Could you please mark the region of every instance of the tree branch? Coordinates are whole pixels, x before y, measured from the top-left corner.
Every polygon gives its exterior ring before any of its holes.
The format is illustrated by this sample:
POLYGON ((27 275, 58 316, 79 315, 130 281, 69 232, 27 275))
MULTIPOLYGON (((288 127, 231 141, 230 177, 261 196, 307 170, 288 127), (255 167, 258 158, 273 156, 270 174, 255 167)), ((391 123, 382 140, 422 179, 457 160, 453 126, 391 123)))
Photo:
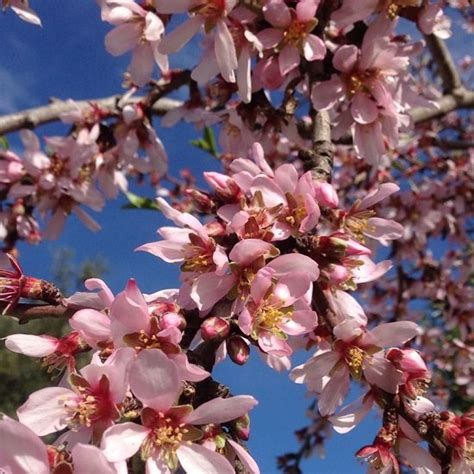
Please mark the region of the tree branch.
POLYGON ((474 91, 468 90, 462 86, 459 88, 454 90, 450 93, 443 96, 437 101, 438 108, 415 108, 410 111, 409 114, 412 118, 414 123, 417 124, 429 120, 441 117, 457 109, 470 109, 474 108, 474 91))
MULTIPOLYGON (((47 318, 69 318, 73 316, 77 310, 72 308, 61 305, 41 305, 35 304, 19 303, 13 308, 9 310, 5 316, 16 318, 20 324, 24 324, 32 320, 47 318)), ((2 310, 6 307, 6 303, 0 303, 0 309, 2 310)))
MULTIPOLYGON (((60 120, 61 114, 73 111, 78 107, 81 109, 86 109, 93 103, 102 109, 112 113, 119 112, 119 104, 122 99, 122 95, 115 95, 110 97, 72 102, 60 100, 55 100, 49 105, 29 109, 6 115, 0 117, 0 136, 9 133, 25 128, 34 128, 52 122, 60 120)), ((162 98, 155 103, 152 108, 154 114, 161 115, 181 105, 183 102, 167 98, 162 98)), ((125 103, 136 103, 144 101, 147 97, 132 97, 125 103)))
POLYGON ((443 89, 445 93, 448 93, 462 87, 462 81, 450 52, 444 41, 440 38, 432 34, 424 36, 426 43, 437 66, 438 72, 441 78, 443 85, 443 89))

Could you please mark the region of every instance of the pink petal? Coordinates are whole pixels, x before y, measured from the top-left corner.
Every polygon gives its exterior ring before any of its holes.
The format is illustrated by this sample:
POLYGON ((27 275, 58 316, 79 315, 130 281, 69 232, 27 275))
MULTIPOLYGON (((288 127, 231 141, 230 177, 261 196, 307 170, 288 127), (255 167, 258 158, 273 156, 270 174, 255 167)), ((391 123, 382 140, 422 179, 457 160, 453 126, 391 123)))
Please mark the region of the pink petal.
POLYGON ((109 317, 103 313, 92 309, 86 309, 76 312, 74 315, 69 321, 70 325, 74 330, 78 331, 81 337, 90 345, 94 347, 98 342, 107 340, 111 335, 111 322, 109 317))
POLYGON ((372 166, 378 166, 381 158, 385 153, 386 149, 385 148, 384 135, 383 137, 381 122, 377 121, 367 125, 363 125, 356 122, 353 132, 354 147, 358 156, 364 159, 372 166))
POLYGON ((253 181, 250 191, 253 195, 254 194, 259 191, 262 193, 264 202, 267 207, 273 207, 282 204, 286 204, 286 198, 281 190, 274 180, 267 176, 262 175, 258 175, 253 181))
POLYGON ((128 69, 133 83, 141 87, 147 84, 151 77, 155 63, 153 51, 149 43, 141 42, 133 49, 132 61, 128 69))
POLYGON ((236 283, 234 275, 225 275, 221 276, 214 273, 207 273, 198 277, 193 283, 191 291, 191 297, 201 311, 205 311, 211 308, 219 301, 224 298, 236 283))
POLYGON ((358 321, 360 326, 365 326, 367 323, 367 318, 363 309, 357 301, 350 295, 343 291, 337 290, 334 292, 326 292, 325 294, 332 309, 339 318, 342 321, 348 318, 354 319, 358 321))
POLYGON ((203 380, 211 375, 206 371, 197 365, 189 363, 187 356, 183 352, 178 354, 173 354, 168 357, 174 362, 175 362, 180 380, 184 380, 192 382, 198 382, 203 380))
POLYGON ((297 67, 300 63, 300 55, 298 50, 294 45, 288 44, 283 48, 278 57, 279 68, 281 75, 284 76, 297 67))
POLYGON ((165 241, 152 242, 141 246, 136 249, 138 251, 144 251, 149 253, 160 258, 166 262, 173 263, 180 262, 184 260, 184 253, 183 244, 179 242, 174 241, 164 240, 165 241))
POLYGON ((283 193, 294 193, 296 188, 298 184, 298 173, 294 165, 290 164, 283 164, 276 169, 275 174, 275 180, 278 185, 283 193))
POLYGON ((330 80, 322 82, 316 83, 313 88, 311 94, 311 100, 313 105, 316 110, 327 110, 333 107, 340 99, 344 97, 344 87, 342 82, 337 75, 334 74, 330 80))
POLYGON ((398 387, 402 382, 403 374, 398 370, 387 360, 380 356, 374 356, 364 360, 363 367, 364 376, 369 383, 379 387, 386 392, 394 394, 397 393, 398 387))
POLYGON ((79 443, 75 445, 71 452, 73 460, 74 470, 74 474, 90 474, 94 472, 102 474, 116 474, 117 470, 108 462, 103 453, 98 447, 79 443))
POLYGON ((370 331, 370 335, 377 341, 380 347, 388 347, 395 346, 397 347, 401 345, 420 334, 420 328, 416 323, 409 321, 398 321, 389 323, 381 324, 370 331))
POLYGON ((235 452, 237 456, 243 465, 248 474, 261 474, 258 466, 254 459, 250 455, 246 449, 232 439, 227 439, 227 443, 231 445, 235 452))
POLYGON ((337 49, 333 59, 333 63, 334 67, 340 71, 347 73, 351 73, 354 68, 358 58, 359 50, 356 46, 352 45, 345 45, 337 49))
POLYGON ((358 207, 358 210, 364 210, 369 208, 373 206, 379 202, 385 199, 392 194, 399 191, 400 189, 398 185, 394 183, 383 183, 377 188, 368 193, 366 197, 361 201, 358 207))
POLYGON ((238 68, 237 56, 233 39, 231 34, 225 22, 221 20, 216 23, 215 43, 214 43, 216 59, 222 76, 227 82, 235 82, 235 75, 234 70, 238 68))
POLYGON ((273 26, 280 27, 284 27, 288 26, 291 21, 291 15, 290 11, 284 1, 278 0, 274 0, 266 3, 263 9, 265 20, 269 22, 273 26))
POLYGON ((56 338, 49 336, 38 336, 26 334, 16 334, 5 337, 5 345, 10 351, 32 357, 42 357, 53 353, 57 348, 59 342, 56 338))
POLYGON ((300 0, 296 6, 297 20, 303 22, 309 22, 314 18, 319 2, 312 0, 300 0))
POLYGON ((168 54, 177 52, 186 44, 190 41, 193 36, 199 31, 203 20, 197 15, 196 15, 189 18, 188 20, 181 24, 170 33, 164 36, 160 41, 159 50, 162 54, 168 54))
POLYGON ((180 445, 176 453, 179 461, 182 467, 187 474, 235 474, 235 470, 224 456, 204 447, 194 443, 187 445, 180 445))
POLYGON ((130 422, 125 422, 113 426, 109 428, 104 432, 101 444, 101 448, 107 460, 114 463, 124 461, 134 455, 148 436, 150 430, 143 426, 130 422))
POLYGON ((98 290, 98 295, 103 301, 106 307, 110 307, 113 301, 114 297, 113 293, 104 281, 98 278, 91 278, 84 281, 85 286, 88 290, 93 291, 98 290))
POLYGON ((228 398, 215 398, 199 406, 186 417, 184 421, 189 424, 199 425, 204 424, 224 423, 238 418, 248 413, 258 402, 251 396, 240 395, 228 398))
POLYGON ((365 93, 361 92, 357 92, 354 96, 352 100, 351 107, 351 113, 355 121, 361 124, 368 124, 373 122, 377 119, 379 112, 377 106, 373 100, 368 97, 365 93))
POLYGON ((282 31, 278 29, 274 28, 266 28, 258 33, 257 36, 258 40, 261 42, 264 49, 270 49, 275 47, 279 44, 283 37, 282 31))
POLYGON ((319 275, 319 268, 317 263, 310 258, 304 255, 293 253, 295 254, 288 254, 280 256, 271 261, 267 266, 275 271, 275 277, 277 278, 292 271, 296 268, 300 271, 306 272, 311 280, 314 281, 318 279, 319 275))
POLYGON ((364 393, 364 395, 350 404, 343 408, 336 414, 331 416, 329 419, 335 431, 340 434, 345 434, 349 432, 354 428, 366 417, 373 405, 373 398, 364 393))
POLYGON ((406 459, 411 467, 415 469, 418 474, 441 474, 442 471, 440 466, 437 462, 426 449, 424 449, 412 441, 406 438, 401 438, 399 441, 399 445, 400 453, 404 459, 406 459))
POLYGON ((0 431, 1 447, 0 468, 6 468, 5 473, 18 474, 26 474, 30 473, 41 474, 49 474, 50 472, 47 451, 46 447, 39 437, 32 432, 29 428, 14 420, 4 415, 0 420, 0 431))
POLYGON ((138 43, 140 36, 140 27, 136 24, 127 23, 116 27, 105 36, 105 46, 108 52, 114 56, 120 56, 133 48, 138 43))
POLYGON ((363 262, 363 264, 357 267, 353 268, 352 273, 354 281, 358 284, 364 283, 376 280, 382 276, 389 271, 392 267, 392 262, 388 260, 383 261, 376 264, 366 255, 360 255, 358 258, 359 261, 363 262))
POLYGON ((340 355, 334 351, 326 351, 314 356, 304 364, 296 367, 290 372, 290 379, 299 384, 307 383, 310 380, 319 380, 330 373, 333 368, 340 359, 340 355))
POLYGON ((368 227, 364 234, 369 237, 378 240, 392 240, 397 239, 403 236, 404 230, 403 226, 397 222, 391 220, 380 218, 374 217, 368 219, 368 227))
POLYGON ((338 406, 342 404, 349 390, 350 380, 348 369, 344 366, 335 371, 332 375, 329 381, 325 386, 318 400, 318 407, 322 416, 327 416, 333 414, 338 406))
POLYGON ((49 387, 32 393, 24 404, 16 410, 19 421, 32 429, 37 435, 42 436, 64 429, 67 425, 65 417, 66 413, 65 403, 70 403, 74 404, 74 400, 78 397, 75 393, 69 389, 61 387, 49 387))
POLYGON ((275 246, 268 242, 263 241, 259 239, 244 239, 234 245, 229 255, 230 260, 239 264, 243 268, 248 266, 257 259, 262 256, 270 257, 278 255, 278 250, 275 246))
POLYGON ((311 61, 323 59, 326 54, 326 47, 323 41, 318 37, 314 35, 310 34, 307 37, 303 47, 304 56, 307 61, 311 61))
POLYGON ((161 351, 157 349, 148 349, 141 352, 132 364, 129 377, 130 387, 135 396, 142 401, 145 405, 150 407, 157 411, 166 412, 176 401, 181 387, 177 369, 174 363, 161 351))
POLYGON ((280 326, 286 334, 294 336, 304 334, 310 331, 316 327, 318 319, 317 318, 316 312, 309 310, 301 310, 297 311, 294 311, 290 320, 286 323, 280 326))

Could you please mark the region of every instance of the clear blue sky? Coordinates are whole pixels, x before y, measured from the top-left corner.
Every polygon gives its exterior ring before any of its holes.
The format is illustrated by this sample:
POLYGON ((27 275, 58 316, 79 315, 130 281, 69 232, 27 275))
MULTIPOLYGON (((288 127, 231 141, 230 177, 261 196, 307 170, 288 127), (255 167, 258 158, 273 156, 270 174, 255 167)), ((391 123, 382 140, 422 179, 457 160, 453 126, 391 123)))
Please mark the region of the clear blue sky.
MULTIPOLYGON (((45 104, 50 97, 83 99, 100 97, 119 93, 122 75, 130 57, 112 58, 103 47, 103 39, 110 26, 100 22, 100 10, 93 1, 44 0, 31 2, 41 17, 44 27, 40 28, 22 22, 11 12, 0 18, 0 113, 7 113, 34 106, 45 104)), ((145 292, 178 286, 178 267, 164 263, 148 254, 132 252, 139 245, 156 239, 155 229, 166 223, 160 214, 147 211, 124 211, 120 209, 125 200, 109 203, 104 212, 95 216, 104 228, 99 234, 93 234, 74 218, 70 219, 60 240, 56 242, 45 242, 35 247, 20 245, 22 263, 27 273, 48 279, 53 250, 58 246, 73 248, 78 262, 91 255, 103 255, 108 261, 110 270, 106 279, 115 292, 121 291, 128 277, 134 277, 145 292)), ((305 388, 291 383, 285 374, 277 374, 263 364, 255 352, 248 366, 239 369, 228 361, 219 366, 215 374, 216 378, 229 385, 234 394, 252 393, 261 402, 252 414, 252 434, 249 446, 263 473, 277 473, 275 457, 298 447, 292 432, 306 424, 304 413, 309 402, 305 397, 305 388)), ((306 473, 358 473, 361 469, 353 454, 362 445, 370 443, 379 426, 374 415, 370 415, 366 423, 344 437, 335 433, 327 444, 327 456, 325 460, 314 458, 303 464, 306 473)), ((189 140, 196 137, 194 130, 186 125, 176 129, 157 129, 169 153, 171 169, 175 173, 182 166, 190 167, 196 174, 211 168, 218 169, 218 164, 189 145, 189 140)), ((48 126, 39 131, 52 135, 61 133, 67 128, 48 126)), ((186 53, 182 65, 187 63, 191 55, 186 53)), ((305 357, 298 357, 300 363, 305 357)))

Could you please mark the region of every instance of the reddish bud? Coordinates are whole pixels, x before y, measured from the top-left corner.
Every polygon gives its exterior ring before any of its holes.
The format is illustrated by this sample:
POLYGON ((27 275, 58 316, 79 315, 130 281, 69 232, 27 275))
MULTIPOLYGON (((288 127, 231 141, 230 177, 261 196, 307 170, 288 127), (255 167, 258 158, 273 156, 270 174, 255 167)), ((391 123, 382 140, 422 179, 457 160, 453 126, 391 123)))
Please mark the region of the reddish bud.
POLYGON ((8 303, 3 312, 4 314, 14 307, 21 297, 41 301, 55 305, 60 305, 63 298, 58 288, 52 284, 44 280, 31 277, 25 276, 17 261, 9 253, 7 255, 14 270, 8 270, 0 269, 0 301, 8 303))
POLYGON ((210 213, 215 208, 215 204, 208 194, 202 192, 195 189, 186 189, 183 194, 191 198, 196 208, 199 212, 206 213, 210 213))
POLYGON ((210 317, 205 320, 201 325, 201 334, 202 338, 206 341, 217 340, 223 340, 229 335, 230 331, 230 324, 227 320, 217 317, 210 317))
POLYGON ((237 435, 240 440, 246 441, 249 439, 250 433, 250 417, 246 414, 236 420, 232 423, 233 425, 233 429, 235 430, 235 434, 237 435))
POLYGON ((247 361, 249 357, 250 353, 249 345, 242 337, 238 336, 233 336, 227 340, 227 349, 229 356, 233 362, 239 365, 244 365, 247 361))

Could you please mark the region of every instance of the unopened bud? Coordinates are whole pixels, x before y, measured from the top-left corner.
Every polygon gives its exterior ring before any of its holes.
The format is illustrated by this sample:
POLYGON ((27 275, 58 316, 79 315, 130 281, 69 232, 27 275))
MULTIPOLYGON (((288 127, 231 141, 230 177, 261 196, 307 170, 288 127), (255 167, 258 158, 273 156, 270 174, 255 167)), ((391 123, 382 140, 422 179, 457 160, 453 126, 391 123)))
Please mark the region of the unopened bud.
POLYGON ((217 340, 222 340, 226 338, 230 332, 230 322, 222 318, 216 317, 210 317, 205 320, 201 325, 201 334, 202 338, 206 341, 217 340))
POLYGON ((163 330, 171 327, 175 327, 181 330, 184 330, 186 326, 186 320, 182 315, 178 313, 170 312, 171 313, 166 313, 159 318, 160 322, 160 326, 163 330))
POLYGON ((227 349, 229 356, 233 362, 239 365, 244 365, 247 361, 249 357, 250 353, 249 345, 242 337, 238 336, 233 336, 227 340, 227 349))
POLYGON ((250 418, 247 413, 233 422, 233 427, 235 431, 235 433, 241 440, 246 441, 249 439, 250 433, 250 418))
POLYGON ((351 276, 349 270, 342 265, 330 265, 325 271, 331 283, 335 285, 339 285, 343 283, 351 276))
POLYGON ((331 208, 336 208, 339 204, 339 200, 336 192, 333 186, 327 182, 319 181, 314 181, 315 196, 318 203, 324 206, 331 208))
POLYGON ((215 208, 215 204, 208 194, 202 192, 195 189, 186 189, 184 192, 185 195, 191 198, 196 208, 200 212, 205 213, 209 213, 215 208))

